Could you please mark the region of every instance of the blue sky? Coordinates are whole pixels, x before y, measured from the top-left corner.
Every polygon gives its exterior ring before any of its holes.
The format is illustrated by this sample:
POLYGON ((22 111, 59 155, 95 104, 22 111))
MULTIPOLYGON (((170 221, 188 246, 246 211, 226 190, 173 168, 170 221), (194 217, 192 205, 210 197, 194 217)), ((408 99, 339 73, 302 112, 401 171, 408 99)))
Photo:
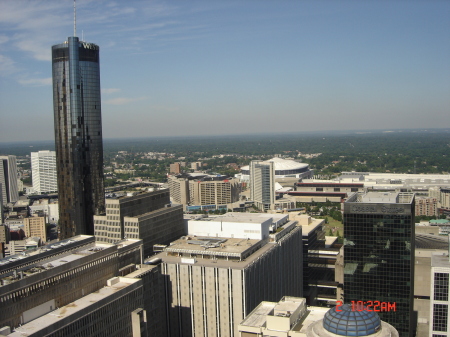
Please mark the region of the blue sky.
MULTIPOLYGON (((270 1, 121 1, 77 0, 77 35, 100 46, 103 134, 104 138, 231 134, 328 130, 449 127, 450 122, 450 1, 383 0, 379 1, 270 1)), ((51 46, 62 42, 73 35, 73 1, 0 0, 0 142, 27 140, 50 140, 54 138, 51 78, 51 46)))

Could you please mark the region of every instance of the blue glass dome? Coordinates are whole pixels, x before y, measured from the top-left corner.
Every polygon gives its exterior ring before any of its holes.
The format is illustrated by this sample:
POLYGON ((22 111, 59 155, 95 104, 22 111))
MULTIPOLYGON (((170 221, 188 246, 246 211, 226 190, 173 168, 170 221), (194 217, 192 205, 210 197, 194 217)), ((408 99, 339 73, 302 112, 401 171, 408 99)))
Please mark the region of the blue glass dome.
POLYGON ((376 312, 363 310, 364 311, 352 311, 352 308, 350 304, 346 304, 330 309, 325 315, 323 321, 323 327, 328 331, 335 334, 345 336, 367 336, 378 332, 381 328, 381 320, 376 312), (339 308, 339 311, 335 310, 339 308))

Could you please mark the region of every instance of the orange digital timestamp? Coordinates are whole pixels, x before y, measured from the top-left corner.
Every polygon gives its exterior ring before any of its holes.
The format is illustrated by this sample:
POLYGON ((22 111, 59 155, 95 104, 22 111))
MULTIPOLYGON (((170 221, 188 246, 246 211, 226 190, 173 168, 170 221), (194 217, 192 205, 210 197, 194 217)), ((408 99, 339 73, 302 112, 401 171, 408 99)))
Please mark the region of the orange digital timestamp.
MULTIPOLYGON (((385 312, 396 311, 396 302, 392 302, 370 301, 351 301, 351 305, 352 311, 364 311, 385 312)), ((336 310, 337 311, 342 311, 342 310, 338 308, 343 305, 343 301, 337 301, 336 310)))

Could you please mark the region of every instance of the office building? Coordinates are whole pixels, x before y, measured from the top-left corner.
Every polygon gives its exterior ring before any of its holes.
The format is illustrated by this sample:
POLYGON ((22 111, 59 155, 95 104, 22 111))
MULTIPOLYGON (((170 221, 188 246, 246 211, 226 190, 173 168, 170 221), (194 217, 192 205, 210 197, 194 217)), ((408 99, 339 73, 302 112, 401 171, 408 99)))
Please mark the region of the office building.
POLYGON ((32 183, 34 191, 39 194, 56 192, 57 190, 56 160, 56 151, 48 151, 31 152, 32 183))
POLYGON ((53 103, 54 109, 54 117, 56 160, 59 202, 59 237, 63 239, 82 234, 94 235, 93 216, 104 213, 103 150, 101 113, 99 47, 95 44, 82 41, 74 35, 64 43, 52 46, 53 103))
POLYGON ((3 224, 0 224, 0 243, 3 243, 8 244, 10 239, 10 230, 8 226, 3 224))
POLYGON ((153 254, 153 244, 167 244, 184 234, 183 211, 181 205, 171 207, 169 196, 169 190, 164 189, 151 192, 136 192, 130 193, 126 196, 110 198, 106 199, 106 214, 102 215, 94 216, 95 230, 96 241, 112 243, 126 238, 138 238, 143 240, 144 250, 144 256, 146 257, 153 254))
POLYGON ((337 237, 326 237, 324 228, 325 226, 325 219, 315 219, 308 215, 294 212, 289 212, 289 219, 293 221, 297 221, 302 228, 303 246, 303 295, 306 299, 306 304, 315 306, 318 305, 326 306, 335 305, 337 300, 342 300, 341 296, 343 280, 339 277, 343 267, 339 266, 342 261, 343 250, 340 244, 337 243, 337 237))
POLYGON ((0 182, 2 195, 1 196, 3 205, 16 202, 19 198, 17 182, 18 177, 17 172, 16 156, 10 155, 0 156, 0 182))
POLYGON ((165 207, 138 215, 131 217, 124 217, 124 234, 126 238, 137 239, 143 240, 144 258, 153 255, 153 246, 157 244, 166 244, 183 235, 184 234, 183 215, 183 210, 182 205, 177 205, 171 206, 170 204, 165 207))
POLYGON ((105 286, 64 306, 57 308, 46 314, 16 328, 8 337, 37 336, 57 337, 61 336, 68 337, 113 336, 147 336, 147 316, 143 306, 143 280, 125 277, 114 277, 106 281, 105 286))
POLYGON ((261 210, 268 210, 274 208, 275 198, 275 175, 274 162, 270 161, 265 162, 257 161, 252 161, 250 164, 250 199, 255 202, 255 206, 261 210))
POLYGON ((28 237, 39 237, 43 243, 47 241, 46 228, 46 224, 45 217, 26 217, 28 218, 24 218, 24 225, 25 235, 28 237))
POLYGON ((189 181, 188 176, 177 176, 173 175, 168 177, 168 182, 170 194, 170 198, 173 203, 181 204, 186 205, 190 204, 189 181))
POLYGON ((239 194, 241 191, 241 184, 238 179, 217 175, 195 174, 185 174, 181 175, 168 177, 168 181, 171 200, 175 203, 186 205, 198 206, 217 205, 225 205, 224 208, 233 203, 239 200, 239 194))
POLYGON ((1 182, 0 184, 0 224, 2 224, 4 223, 4 219, 3 204, 3 193, 2 195, 3 186, 1 182))
POLYGON ((437 254, 431 256, 431 285, 430 308, 429 336, 433 337, 450 336, 450 318, 449 314, 450 298, 449 299, 450 289, 449 279, 450 273, 450 259, 448 254, 437 254))
POLYGON ((346 303, 353 301, 375 301, 396 303, 396 311, 380 312, 380 317, 397 329, 401 337, 409 337, 413 336, 415 325, 413 318, 414 273, 415 231, 414 213, 415 209, 414 193, 374 192, 354 193, 344 204, 344 298, 346 303))
MULTIPOLYGON (((292 296, 302 296, 302 242, 301 229, 295 221, 288 221, 267 237, 260 239, 228 237, 216 237, 213 230, 209 236, 185 236, 163 248, 162 252, 153 258, 161 259, 162 272, 166 277, 166 290, 168 294, 168 318, 169 336, 238 336, 237 324, 263 300, 277 300, 285 294, 292 296)), ((209 225, 207 219, 203 223, 203 229, 196 227, 197 232, 208 232, 209 225)), ((259 228, 265 228, 266 218, 260 218, 259 228)), ((257 225, 253 219, 254 226, 247 225, 247 230, 256 231, 257 225)), ((221 225, 225 228, 229 225, 229 221, 222 221, 221 225)), ((238 222, 233 218, 233 223, 238 222)), ((251 221, 247 218, 245 222, 251 221)))
POLYGON ((177 174, 181 173, 181 167, 180 163, 176 162, 177 163, 170 164, 170 168, 169 169, 170 173, 177 174))
POLYGON ((131 264, 142 263, 142 242, 138 240, 124 240, 116 244, 108 244, 95 242, 94 237, 83 235, 64 240, 54 244, 27 251, 23 254, 11 256, 0 260, 0 301, 2 308, 0 312, 0 327, 7 326, 13 329, 25 324, 58 308, 69 307, 71 303, 89 294, 97 291, 106 285, 107 280, 118 275, 120 270, 131 264))
POLYGON ((398 333, 394 327, 387 323, 380 320, 376 312, 372 312, 353 310, 347 305, 336 307, 330 309, 321 307, 307 306, 304 298, 284 296, 279 302, 262 302, 238 325, 239 337, 252 337, 267 336, 288 337, 292 336, 301 337, 325 337, 348 336, 396 337, 399 337, 398 333))

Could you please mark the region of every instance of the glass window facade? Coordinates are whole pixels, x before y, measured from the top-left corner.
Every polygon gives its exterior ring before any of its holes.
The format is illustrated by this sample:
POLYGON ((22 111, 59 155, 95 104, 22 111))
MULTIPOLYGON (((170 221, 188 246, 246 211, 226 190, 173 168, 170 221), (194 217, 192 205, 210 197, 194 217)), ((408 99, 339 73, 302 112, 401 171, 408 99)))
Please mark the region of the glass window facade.
POLYGON ((396 311, 379 312, 380 318, 394 326, 402 337, 411 336, 413 330, 411 327, 413 310, 414 268, 414 198, 411 193, 410 202, 405 204, 391 203, 365 203, 350 197, 344 205, 344 298, 346 303, 353 301, 375 301, 396 303, 396 311))
POLYGON ((67 42, 52 47, 52 69, 55 137, 59 199, 60 227, 60 238, 62 239, 81 234, 94 234, 93 216, 104 212, 103 154, 101 112, 99 50, 97 45, 80 41, 77 37, 69 37, 67 42))

